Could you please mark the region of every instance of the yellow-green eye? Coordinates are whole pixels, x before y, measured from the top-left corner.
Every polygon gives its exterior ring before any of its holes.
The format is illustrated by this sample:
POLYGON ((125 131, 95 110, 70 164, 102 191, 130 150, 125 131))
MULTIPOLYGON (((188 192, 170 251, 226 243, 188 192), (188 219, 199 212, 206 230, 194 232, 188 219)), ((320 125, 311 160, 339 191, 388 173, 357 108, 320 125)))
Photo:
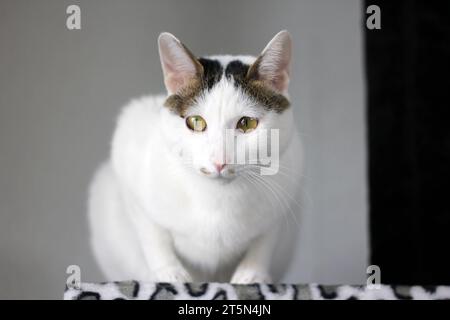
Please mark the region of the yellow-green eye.
POLYGON ((190 116, 186 118, 186 124, 188 128, 192 130, 197 132, 201 132, 205 130, 207 126, 206 122, 201 116, 195 115, 194 116, 190 116))
POLYGON ((258 119, 250 117, 245 117, 247 116, 243 117, 237 122, 236 129, 243 131, 241 132, 247 133, 255 129, 258 125, 258 119))

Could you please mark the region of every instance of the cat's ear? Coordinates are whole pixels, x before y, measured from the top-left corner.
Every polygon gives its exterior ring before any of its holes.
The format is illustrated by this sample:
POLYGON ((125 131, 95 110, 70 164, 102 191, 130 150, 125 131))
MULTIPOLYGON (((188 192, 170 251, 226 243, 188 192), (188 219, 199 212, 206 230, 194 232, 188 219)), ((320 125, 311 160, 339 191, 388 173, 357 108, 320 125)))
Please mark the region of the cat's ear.
POLYGON ((274 90, 285 95, 287 93, 290 76, 290 71, 292 52, 292 42, 291 37, 288 31, 284 30, 274 36, 264 49, 253 65, 249 69, 247 77, 253 80, 259 80, 274 90))
POLYGON ((175 93, 185 86, 191 81, 203 73, 203 67, 194 56, 176 37, 169 33, 165 32, 160 34, 158 40, 159 52, 164 78, 164 83, 169 94, 175 93))

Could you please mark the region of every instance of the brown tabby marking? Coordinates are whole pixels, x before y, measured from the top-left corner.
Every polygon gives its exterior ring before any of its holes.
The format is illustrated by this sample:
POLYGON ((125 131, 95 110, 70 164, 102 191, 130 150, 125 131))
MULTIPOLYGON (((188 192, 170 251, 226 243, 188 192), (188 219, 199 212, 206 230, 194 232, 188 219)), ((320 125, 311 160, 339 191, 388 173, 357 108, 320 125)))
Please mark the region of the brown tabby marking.
POLYGON ((168 97, 164 105, 169 109, 184 118, 189 107, 196 103, 196 99, 205 91, 209 90, 222 79, 223 73, 229 80, 234 79, 235 86, 241 89, 263 106, 265 110, 281 113, 288 108, 290 104, 288 99, 283 95, 276 92, 269 87, 264 81, 260 80, 258 76, 259 58, 250 66, 245 64, 238 60, 231 61, 226 67, 224 72, 223 68, 219 61, 203 58, 196 59, 190 54, 197 68, 197 76, 190 80, 186 86, 178 92, 168 97))

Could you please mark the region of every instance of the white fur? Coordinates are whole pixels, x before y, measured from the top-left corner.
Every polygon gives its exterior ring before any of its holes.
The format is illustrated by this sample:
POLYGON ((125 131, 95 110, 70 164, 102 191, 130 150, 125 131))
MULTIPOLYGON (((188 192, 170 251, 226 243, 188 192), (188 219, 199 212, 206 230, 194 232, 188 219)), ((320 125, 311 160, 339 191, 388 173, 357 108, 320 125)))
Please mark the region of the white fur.
MULTIPOLYGON (((108 280, 132 279, 154 281, 221 281, 243 283, 276 281, 288 264, 291 254, 285 240, 292 240, 297 228, 295 215, 299 211, 296 186, 301 174, 302 156, 300 142, 293 122, 292 107, 279 114, 266 111, 234 86, 225 76, 208 94, 201 97, 196 105, 187 111, 192 115, 200 115, 207 121, 207 130, 201 133, 190 131, 182 118, 163 106, 165 96, 150 96, 135 100, 125 106, 119 117, 113 140, 110 159, 101 166, 93 180, 90 191, 89 215, 94 253, 108 280), (255 147, 254 141, 263 129, 280 129, 280 171, 277 175, 248 179, 245 173, 248 167, 228 164, 223 172, 215 172, 214 162, 218 160, 224 129, 234 128, 238 119, 243 116, 259 117, 259 125, 254 131, 243 136, 245 144, 255 147), (202 167, 214 173, 208 176, 201 172, 202 167), (277 251, 276 265, 272 263, 274 251, 277 251)), ((215 56, 225 64, 231 56, 215 56)), ((256 58, 244 57, 247 62, 256 58)))

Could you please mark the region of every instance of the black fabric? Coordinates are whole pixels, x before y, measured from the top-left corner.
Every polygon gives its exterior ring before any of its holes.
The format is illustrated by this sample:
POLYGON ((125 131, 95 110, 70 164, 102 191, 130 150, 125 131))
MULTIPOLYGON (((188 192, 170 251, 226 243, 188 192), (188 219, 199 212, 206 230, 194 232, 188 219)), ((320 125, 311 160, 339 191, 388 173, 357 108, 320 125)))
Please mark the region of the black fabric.
POLYGON ((449 79, 450 65, 450 1, 392 1, 365 1, 364 11, 369 5, 376 4, 381 8, 381 30, 370 30, 365 28, 366 64, 368 91, 369 186, 370 192, 371 263, 381 266, 381 282, 396 284, 450 284, 450 106, 449 99, 450 83, 449 79))

